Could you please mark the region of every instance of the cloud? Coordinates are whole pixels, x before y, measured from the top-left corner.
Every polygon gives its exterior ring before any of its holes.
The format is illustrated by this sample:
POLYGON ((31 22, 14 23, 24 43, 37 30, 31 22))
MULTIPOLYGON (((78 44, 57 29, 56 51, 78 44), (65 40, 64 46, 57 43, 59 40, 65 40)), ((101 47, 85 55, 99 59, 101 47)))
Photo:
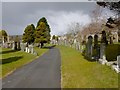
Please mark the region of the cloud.
POLYGON ((8 34, 13 35, 23 34, 24 29, 28 24, 32 24, 33 23, 36 27, 36 24, 40 18, 44 17, 43 16, 47 18, 49 25, 50 23, 51 30, 51 34, 62 34, 66 32, 67 31, 66 29, 68 25, 69 24, 74 22, 78 22, 83 24, 88 23, 89 23, 89 18, 90 20, 89 14, 88 16, 90 10, 92 10, 92 9, 95 4, 93 3, 59 3, 38 3, 34 2, 30 3, 20 2, 21 3, 12 2, 8 3, 4 2, 2 6, 2 19, 3 17, 2 24, 2 28, 6 30, 7 30, 8 34))
POLYGON ((44 12, 39 11, 33 14, 28 16, 28 18, 34 19, 32 20, 31 21, 35 20, 34 21, 36 21, 36 20, 39 21, 37 20, 41 15, 41 14, 46 17, 51 28, 51 34, 57 34, 55 35, 63 34, 69 31, 67 30, 69 29, 67 29, 70 24, 75 22, 79 23, 83 25, 88 24, 90 21, 90 19, 89 15, 85 14, 81 11, 58 11, 49 10, 45 11, 42 11, 44 12))
POLYGON ((72 23, 76 22, 83 25, 88 24, 90 22, 90 18, 87 14, 83 14, 82 11, 80 11, 66 12, 65 11, 57 12, 57 13, 53 11, 50 13, 53 13, 53 15, 50 15, 48 18, 49 21, 51 26, 52 31, 51 34, 58 34, 56 35, 61 34, 63 34, 67 32, 68 32, 68 28, 67 30, 68 26, 69 25, 72 23))

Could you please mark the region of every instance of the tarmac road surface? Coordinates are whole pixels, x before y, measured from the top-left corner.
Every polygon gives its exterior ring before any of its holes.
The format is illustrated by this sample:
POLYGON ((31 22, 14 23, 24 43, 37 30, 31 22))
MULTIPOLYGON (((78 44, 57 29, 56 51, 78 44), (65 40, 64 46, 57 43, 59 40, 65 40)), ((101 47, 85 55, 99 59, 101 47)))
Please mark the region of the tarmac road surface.
POLYGON ((59 88, 61 87, 60 83, 61 77, 60 71, 61 61, 60 53, 58 49, 56 48, 51 48, 50 50, 32 62, 18 69, 11 74, 7 76, 7 77, 2 80, 2 88, 59 88))

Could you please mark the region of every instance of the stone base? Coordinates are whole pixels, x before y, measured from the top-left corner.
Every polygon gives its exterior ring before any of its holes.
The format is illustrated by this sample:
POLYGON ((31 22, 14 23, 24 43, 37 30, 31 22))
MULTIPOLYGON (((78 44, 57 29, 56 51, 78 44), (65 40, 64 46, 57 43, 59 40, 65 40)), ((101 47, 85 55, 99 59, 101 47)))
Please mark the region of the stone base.
POLYGON ((99 59, 99 62, 103 65, 105 65, 107 62, 107 60, 101 59, 99 59))
POLYGON ((120 67, 119 69, 118 65, 112 65, 112 67, 110 67, 118 73, 120 72, 120 67))
POLYGON ((109 66, 110 66, 114 64, 114 62, 107 62, 106 65, 109 66))

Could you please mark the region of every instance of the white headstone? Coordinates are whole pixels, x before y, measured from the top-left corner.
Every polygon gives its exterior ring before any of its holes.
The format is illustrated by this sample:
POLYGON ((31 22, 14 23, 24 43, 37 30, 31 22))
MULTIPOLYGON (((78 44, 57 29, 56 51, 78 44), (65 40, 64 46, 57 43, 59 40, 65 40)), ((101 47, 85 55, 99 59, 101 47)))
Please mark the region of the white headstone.
POLYGON ((14 50, 15 46, 15 42, 13 40, 12 46, 12 50, 14 50))
POLYGON ((28 52, 28 47, 26 47, 26 52, 28 52))
POLYGON ((120 55, 118 56, 117 57, 117 64, 120 69, 120 55))

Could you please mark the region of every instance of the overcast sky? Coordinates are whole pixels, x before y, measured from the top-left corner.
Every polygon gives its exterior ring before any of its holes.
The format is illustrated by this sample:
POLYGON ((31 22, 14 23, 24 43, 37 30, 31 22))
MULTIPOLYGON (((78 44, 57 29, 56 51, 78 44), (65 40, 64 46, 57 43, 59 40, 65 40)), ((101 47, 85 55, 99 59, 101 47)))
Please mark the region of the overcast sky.
POLYGON ((28 25, 33 23, 36 27, 36 24, 40 18, 45 17, 46 17, 51 28, 51 34, 55 34, 57 35, 66 33, 68 25, 74 22, 77 22, 84 25, 89 23, 90 21, 90 12, 95 8, 96 4, 95 2, 60 2, 3 2, 2 5, 2 29, 6 30, 9 35, 22 35, 24 31, 24 28, 28 25))

